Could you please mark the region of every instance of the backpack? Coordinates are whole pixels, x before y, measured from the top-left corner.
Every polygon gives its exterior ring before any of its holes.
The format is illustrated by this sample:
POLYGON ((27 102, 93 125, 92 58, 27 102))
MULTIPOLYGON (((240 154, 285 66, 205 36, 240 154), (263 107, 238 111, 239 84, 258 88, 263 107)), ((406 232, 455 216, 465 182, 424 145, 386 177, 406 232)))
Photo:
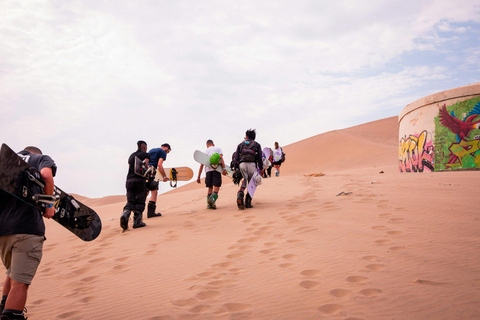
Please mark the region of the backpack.
POLYGON ((240 162, 256 162, 257 157, 258 153, 258 144, 254 141, 252 141, 248 144, 243 144, 241 149, 240 152, 240 162))

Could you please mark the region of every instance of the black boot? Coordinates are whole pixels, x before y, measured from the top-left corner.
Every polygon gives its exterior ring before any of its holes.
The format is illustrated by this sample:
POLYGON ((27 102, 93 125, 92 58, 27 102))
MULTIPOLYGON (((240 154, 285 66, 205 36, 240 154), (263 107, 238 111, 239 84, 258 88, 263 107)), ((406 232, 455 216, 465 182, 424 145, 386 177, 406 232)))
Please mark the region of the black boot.
POLYGON ((237 194, 237 205, 240 210, 244 210, 245 206, 244 205, 244 193, 243 191, 239 191, 237 194))
POLYGON ((250 194, 247 193, 246 197, 245 198, 245 208, 252 208, 253 206, 251 205, 252 199, 250 195, 250 194))
POLYGON ((146 225, 142 220, 142 213, 135 211, 134 214, 134 222, 133 227, 134 229, 137 228, 145 227, 146 225))
POLYGON ((0 303, 0 317, 4 309, 7 297, 7 295, 3 296, 2 295, 2 299, 0 303))
POLYGON ((156 203, 152 201, 149 201, 147 211, 147 218, 150 218, 155 217, 162 216, 161 213, 155 213, 156 207, 156 203))
POLYGON ((18 320, 26 320, 24 312, 22 311, 15 310, 5 309, 3 314, 2 314, 0 319, 3 320, 9 320, 13 319, 18 320))
POLYGON ((131 209, 127 207, 125 207, 121 217, 120 220, 120 225, 123 230, 127 230, 128 228, 128 221, 131 213, 131 209))

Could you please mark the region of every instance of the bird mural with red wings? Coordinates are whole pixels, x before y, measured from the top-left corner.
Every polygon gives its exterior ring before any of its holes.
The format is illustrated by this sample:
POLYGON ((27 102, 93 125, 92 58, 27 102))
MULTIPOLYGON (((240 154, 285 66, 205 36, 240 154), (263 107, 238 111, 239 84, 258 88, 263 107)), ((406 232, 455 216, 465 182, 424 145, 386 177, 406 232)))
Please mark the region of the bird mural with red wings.
POLYGON ((457 143, 465 139, 472 130, 476 129, 480 129, 480 120, 476 121, 472 121, 478 116, 480 116, 480 102, 475 105, 475 107, 468 113, 463 121, 455 117, 453 110, 450 115, 446 109, 446 105, 443 105, 439 112, 439 117, 440 123, 444 126, 448 128, 455 134, 457 138, 457 143))

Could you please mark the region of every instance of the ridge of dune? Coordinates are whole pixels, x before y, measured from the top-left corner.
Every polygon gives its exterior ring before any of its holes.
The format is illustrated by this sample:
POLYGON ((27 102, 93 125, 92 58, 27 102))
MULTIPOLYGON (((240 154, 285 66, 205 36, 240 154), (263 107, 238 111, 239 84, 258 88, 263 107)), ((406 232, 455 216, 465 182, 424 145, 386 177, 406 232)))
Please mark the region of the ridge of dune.
MULTIPOLYGON (((394 116, 343 129, 335 130, 310 137, 282 147, 287 155, 287 160, 281 167, 282 175, 308 174, 318 172, 333 172, 370 167, 393 167, 397 165, 398 139, 398 117, 394 116)), ((195 180, 181 187, 167 192, 172 193, 203 189, 204 183, 198 184, 195 180)))
POLYGON ((282 165, 281 170, 282 174, 286 175, 299 174, 307 172, 338 172, 355 169, 393 166, 397 166, 396 157, 398 150, 398 124, 397 117, 391 117, 340 130, 331 131, 317 135, 283 147, 286 157, 286 162, 282 165))

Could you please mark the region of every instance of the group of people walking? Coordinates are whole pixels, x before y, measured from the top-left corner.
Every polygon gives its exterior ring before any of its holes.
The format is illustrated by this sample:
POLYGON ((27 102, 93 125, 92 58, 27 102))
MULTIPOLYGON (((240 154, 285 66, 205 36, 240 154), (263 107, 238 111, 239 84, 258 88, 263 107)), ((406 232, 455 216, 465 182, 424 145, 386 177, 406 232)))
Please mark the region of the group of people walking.
MULTIPOLYGON (((256 131, 251 129, 246 131, 244 139, 237 147, 232 156, 231 169, 236 171, 234 175, 241 176, 238 180, 239 187, 236 202, 239 209, 252 208, 252 196, 245 190, 257 170, 265 178, 267 169, 269 177, 273 166, 276 170, 276 176, 278 177, 280 173, 280 166, 284 159, 283 149, 275 141, 275 150, 270 153, 270 159, 264 159, 264 156, 261 145, 256 140, 256 131)), ((214 145, 213 140, 208 140, 206 144, 208 148, 203 152, 210 156, 215 154, 219 154, 219 163, 223 168, 222 174, 220 172, 202 164, 200 166, 197 181, 199 184, 201 180, 201 175, 205 166, 205 184, 208 189, 207 196, 207 209, 216 209, 216 202, 218 198, 219 190, 222 184, 222 175, 227 175, 224 156, 222 149, 214 145)))
MULTIPOLYGON (((140 159, 147 166, 152 166, 164 177, 156 180, 169 181, 162 164, 171 150, 170 144, 166 143, 159 148, 154 148, 147 152, 147 143, 143 141, 137 141, 137 150, 129 156, 128 162, 129 166, 126 183, 127 202, 120 219, 120 225, 123 230, 128 229, 128 221, 133 211, 133 228, 140 228, 147 225, 143 221, 143 213, 145 209, 148 192, 152 193, 147 206, 147 218, 161 216, 161 213, 155 213, 159 184, 150 175, 150 179, 136 174, 134 170, 136 158, 140 159)), ((251 129, 246 131, 244 140, 237 147, 232 157, 231 167, 240 176, 236 202, 239 209, 252 208, 252 197, 246 190, 248 184, 257 170, 265 178, 267 174, 264 169, 264 159, 261 145, 256 140, 256 131, 251 129)), ((205 184, 207 188, 207 209, 216 209, 216 202, 219 196, 219 191, 222 185, 222 175, 227 175, 224 155, 222 149, 214 144, 213 140, 206 141, 207 149, 203 152, 209 156, 218 155, 218 163, 223 169, 223 173, 201 163, 198 173, 197 183, 201 182, 201 174, 205 169, 205 184)), ((270 158, 266 163, 269 178, 273 167, 276 171, 276 177, 280 175, 280 166, 284 159, 283 149, 275 141, 275 149, 270 151, 270 158)))
MULTIPOLYGON (((54 205, 48 205, 43 213, 0 189, 0 254, 4 265, 7 270, 7 275, 3 286, 0 304, 0 320, 19 319, 25 319, 24 312, 28 288, 35 274, 42 257, 43 243, 45 239, 45 226, 43 218, 52 218, 55 213, 54 205)), ((120 225, 122 229, 127 230, 129 219, 133 211, 133 228, 140 228, 147 225, 143 221, 143 212, 147 206, 147 218, 159 217, 162 213, 156 213, 156 201, 158 193, 159 181, 167 182, 169 178, 166 174, 163 164, 171 150, 170 144, 166 143, 147 152, 147 143, 143 141, 137 141, 137 150, 130 155, 128 159, 129 166, 125 184, 127 200, 120 218, 120 225), (153 166, 157 175, 161 173, 162 177, 155 179, 153 175, 146 178, 135 173, 135 158, 140 159, 147 166, 153 166), (151 195, 146 205, 147 198, 149 191, 151 195)), ((252 208, 252 198, 246 190, 248 184, 257 171, 264 175, 264 164, 261 145, 255 141, 256 135, 255 130, 247 130, 244 139, 237 147, 232 157, 231 166, 236 172, 240 176, 236 202, 239 209, 252 208)), ((207 140, 206 155, 219 154, 218 164, 224 168, 222 173, 200 164, 197 182, 200 183, 200 177, 204 169, 206 173, 205 184, 207 188, 207 204, 209 209, 216 209, 216 203, 222 182, 222 174, 227 175, 226 167, 222 149, 216 146, 212 140, 207 140)), ((57 169, 54 161, 48 155, 43 155, 40 149, 31 146, 18 153, 29 165, 37 169, 45 183, 43 192, 47 195, 53 195, 54 189, 54 179, 57 169)), ((280 173, 283 151, 276 141, 275 148, 271 153, 271 164, 276 170, 276 177, 280 173)), ((269 177, 272 167, 266 162, 269 177)))

